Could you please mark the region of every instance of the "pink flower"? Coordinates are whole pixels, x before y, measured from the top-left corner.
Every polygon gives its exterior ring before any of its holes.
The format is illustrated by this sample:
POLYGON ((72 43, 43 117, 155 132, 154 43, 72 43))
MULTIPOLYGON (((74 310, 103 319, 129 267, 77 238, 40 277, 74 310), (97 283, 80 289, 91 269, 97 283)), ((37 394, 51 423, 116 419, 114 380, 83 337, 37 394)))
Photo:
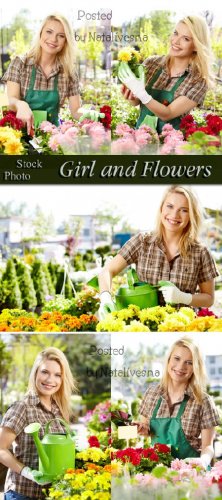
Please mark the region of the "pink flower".
MULTIPOLYGON (((60 131, 63 133, 65 133, 68 129, 73 128, 73 123, 70 119, 69 121, 63 122, 60 126, 60 131)), ((78 130, 77 128, 76 130, 78 130)))
POLYGON ((132 138, 129 138, 128 137, 124 138, 118 139, 112 143, 111 148, 111 153, 114 154, 118 155, 121 154, 138 154, 139 150, 139 147, 132 138))
POLYGON ((62 145, 64 138, 63 134, 58 133, 56 134, 55 134, 50 137, 48 145, 52 150, 53 152, 58 151, 60 145, 62 145))
POLYGON ((78 129, 76 127, 72 126, 67 129, 66 130, 64 134, 64 140, 69 142, 69 143, 76 139, 76 137, 78 134, 78 129))
POLYGON ((57 129, 51 122, 47 121, 43 121, 40 125, 40 127, 39 127, 41 131, 48 133, 52 133, 53 130, 56 130, 57 132, 57 129))
POLYGON ((134 130, 133 129, 128 126, 130 125, 124 124, 118 124, 116 128, 115 133, 116 135, 124 137, 126 135, 130 134, 134 134, 134 130))

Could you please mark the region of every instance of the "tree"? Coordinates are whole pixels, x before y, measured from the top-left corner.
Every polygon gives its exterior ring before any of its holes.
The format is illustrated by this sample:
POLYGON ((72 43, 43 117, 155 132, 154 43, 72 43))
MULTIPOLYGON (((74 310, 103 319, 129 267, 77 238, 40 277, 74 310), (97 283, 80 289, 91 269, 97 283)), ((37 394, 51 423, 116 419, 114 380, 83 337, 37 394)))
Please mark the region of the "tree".
POLYGON ((20 27, 16 32, 11 41, 9 45, 9 52, 11 60, 13 60, 16 56, 20 56, 28 52, 29 48, 29 43, 25 42, 25 38, 24 31, 20 27))
POLYGON ((41 261, 37 260, 33 263, 32 268, 31 275, 34 285, 37 301, 37 306, 41 306, 44 305, 46 298, 49 294, 49 290, 48 289, 46 275, 45 277, 44 265, 41 261))
POLYGON ((28 310, 33 309, 36 307, 37 303, 36 295, 30 269, 28 265, 27 265, 21 261, 17 261, 15 265, 16 265, 16 272, 18 279, 19 286, 21 294, 22 302, 22 306, 23 308, 28 310))
POLYGON ((6 268, 2 276, 0 290, 0 309, 7 308, 11 309, 15 308, 22 309, 22 300, 21 293, 19 288, 18 279, 16 274, 15 265, 12 259, 8 259, 7 263, 6 268))
MULTIPOLYGON (((101 66, 102 63, 101 56, 104 49, 103 42, 92 37, 92 32, 90 31, 85 33, 84 32, 85 38, 84 42, 80 40, 78 43, 78 48, 81 52, 85 61, 86 67, 86 72, 87 70, 87 63, 89 60, 92 64, 94 75, 94 79, 96 79, 96 68, 97 66, 101 66)), ((95 34, 96 32, 96 27, 95 29, 95 34)))
POLYGON ((94 215, 94 220, 96 228, 96 231, 98 235, 106 236, 108 241, 107 243, 111 243, 112 241, 115 230, 115 228, 122 218, 122 216, 119 212, 117 207, 113 205, 109 204, 97 209, 94 215))
POLYGON ((16 205, 15 206, 14 201, 10 201, 6 203, 0 202, 0 216, 1 218, 5 217, 18 216, 22 216, 27 215, 27 204, 23 202, 18 205, 16 205))
POLYGON ((52 214, 46 215, 44 209, 43 211, 39 205, 37 205, 35 209, 35 212, 33 220, 34 233, 34 237, 30 239, 38 243, 45 241, 46 236, 54 234, 55 230, 54 223, 54 219, 52 214))
POLYGON ((3 412, 4 408, 4 402, 3 397, 4 391, 6 386, 12 363, 12 356, 8 349, 7 345, 5 344, 3 340, 0 339, 0 409, 1 413, 3 412))

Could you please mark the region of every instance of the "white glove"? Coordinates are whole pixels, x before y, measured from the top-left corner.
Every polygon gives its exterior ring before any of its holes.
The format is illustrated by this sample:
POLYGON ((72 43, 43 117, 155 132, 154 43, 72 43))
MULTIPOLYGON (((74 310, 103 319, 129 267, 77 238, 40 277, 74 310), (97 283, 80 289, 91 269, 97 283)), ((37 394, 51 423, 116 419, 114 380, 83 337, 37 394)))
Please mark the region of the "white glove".
POLYGON ((162 286, 160 289, 163 295, 165 302, 168 303, 179 304, 179 303, 183 304, 188 305, 191 303, 192 299, 192 294, 183 292, 176 287, 176 286, 172 284, 173 285, 162 286))
POLYGON ((99 319, 101 320, 105 319, 105 316, 109 313, 115 310, 115 305, 112 299, 111 294, 107 291, 100 293, 100 307, 98 311, 99 319))
POLYGON ((136 97, 144 104, 146 104, 153 98, 146 92, 145 88, 144 75, 144 71, 140 71, 140 75, 139 78, 136 77, 129 67, 127 63, 124 66, 123 63, 122 63, 118 73, 118 76, 121 81, 134 95, 136 97))
POLYGON ((95 110, 86 109, 82 108, 83 109, 78 110, 82 112, 81 118, 80 116, 79 121, 81 122, 85 119, 89 119, 93 121, 98 121, 100 117, 101 118, 104 118, 105 116, 105 114, 103 113, 101 113, 95 110))
POLYGON ((30 467, 26 466, 22 469, 21 474, 21 476, 25 477, 25 478, 30 480, 40 485, 43 485, 50 484, 50 481, 41 481, 42 476, 43 478, 43 473, 40 471, 32 470, 30 467))
POLYGON ((204 468, 207 469, 207 468, 210 464, 212 459, 212 455, 211 457, 208 453, 203 453, 200 458, 200 460, 204 468))

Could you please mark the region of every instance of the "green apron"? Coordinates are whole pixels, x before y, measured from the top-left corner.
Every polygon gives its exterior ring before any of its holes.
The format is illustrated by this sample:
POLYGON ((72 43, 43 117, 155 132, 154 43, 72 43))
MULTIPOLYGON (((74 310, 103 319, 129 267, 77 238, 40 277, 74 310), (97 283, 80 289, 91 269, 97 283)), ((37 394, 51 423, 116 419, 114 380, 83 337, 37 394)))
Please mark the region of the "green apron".
POLYGON ((154 433, 154 435, 151 439, 152 445, 156 443, 166 444, 171 445, 171 453, 174 458, 184 459, 190 457, 200 457, 200 453, 191 446, 186 437, 183 430, 181 422, 181 418, 184 412, 187 402, 187 398, 183 400, 180 406, 178 413, 176 417, 169 417, 157 418, 157 413, 161 403, 162 398, 160 397, 154 410, 150 421, 150 425, 151 437, 154 433))
POLYGON ((35 120, 35 126, 38 126, 41 121, 47 120, 57 126, 59 125, 58 113, 59 111, 59 94, 57 86, 58 82, 58 75, 55 76, 54 85, 54 90, 34 90, 34 87, 36 75, 36 70, 33 66, 31 77, 30 84, 25 97, 25 101, 29 104, 30 107, 33 112, 35 120))
MULTIPOLYGON (((152 79, 146 88, 149 95, 160 103, 162 103, 165 99, 169 104, 174 101, 174 96, 177 89, 183 81, 186 75, 182 75, 176 82, 171 90, 161 90, 153 88, 153 84, 157 81, 162 71, 161 67, 154 75, 152 79)), ((170 123, 174 128, 178 130, 180 125, 181 117, 176 117, 171 120, 166 122, 158 118, 157 125, 157 132, 161 134, 163 126, 167 123, 170 123)), ((147 115, 152 116, 156 116, 143 104, 141 104, 140 113, 136 126, 138 129, 147 115)))

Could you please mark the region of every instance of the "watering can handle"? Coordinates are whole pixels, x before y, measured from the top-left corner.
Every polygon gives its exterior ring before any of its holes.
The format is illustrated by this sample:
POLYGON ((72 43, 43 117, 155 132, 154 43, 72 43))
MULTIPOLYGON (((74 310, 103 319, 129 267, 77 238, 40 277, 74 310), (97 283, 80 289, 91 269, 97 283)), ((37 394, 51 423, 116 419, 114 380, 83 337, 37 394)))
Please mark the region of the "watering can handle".
POLYGON ((52 419, 48 422, 47 423, 45 429, 45 434, 47 434, 49 430, 49 427, 51 423, 52 422, 56 420, 60 421, 64 426, 66 430, 66 433, 70 435, 71 435, 71 432, 69 427, 66 421, 61 418, 55 417, 57 418, 52 419))
POLYGON ((133 287, 135 283, 139 282, 139 279, 137 274, 134 268, 129 268, 127 272, 127 282, 129 287, 133 287))

